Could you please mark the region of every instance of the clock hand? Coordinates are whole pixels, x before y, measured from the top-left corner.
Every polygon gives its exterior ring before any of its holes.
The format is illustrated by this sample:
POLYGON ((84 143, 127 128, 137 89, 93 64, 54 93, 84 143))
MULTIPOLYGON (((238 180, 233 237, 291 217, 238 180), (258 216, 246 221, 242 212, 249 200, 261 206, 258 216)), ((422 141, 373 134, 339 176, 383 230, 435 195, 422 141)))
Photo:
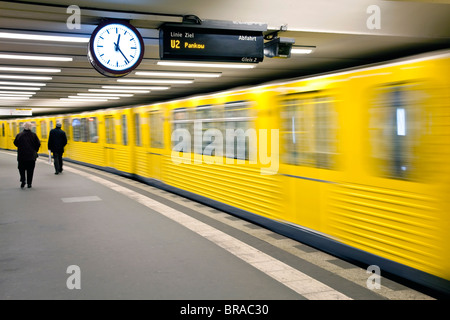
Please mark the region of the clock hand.
POLYGON ((128 64, 129 62, 129 61, 119 47, 117 46, 118 51, 122 54, 125 59, 128 64))
POLYGON ((119 49, 120 34, 119 33, 117 43, 118 44, 114 43, 115 47, 115 51, 118 51, 119 49))

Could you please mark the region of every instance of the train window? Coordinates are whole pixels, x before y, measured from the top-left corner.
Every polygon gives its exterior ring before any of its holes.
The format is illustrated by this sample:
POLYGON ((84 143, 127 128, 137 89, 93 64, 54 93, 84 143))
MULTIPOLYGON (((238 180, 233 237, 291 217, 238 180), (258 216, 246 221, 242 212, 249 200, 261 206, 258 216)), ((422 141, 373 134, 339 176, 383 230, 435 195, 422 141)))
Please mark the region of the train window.
POLYGON ((334 154, 336 154, 336 145, 337 119, 331 99, 327 97, 304 97, 300 96, 292 99, 285 100, 280 113, 281 119, 281 134, 283 146, 283 152, 282 161, 287 164, 315 167, 317 168, 332 169, 334 166, 334 154))
POLYGON ((45 121, 41 121, 40 123, 41 131, 41 138, 43 139, 47 139, 47 123, 45 121))
POLYGON ((67 139, 70 140, 70 134, 69 123, 69 119, 63 119, 63 128, 65 131, 67 139))
POLYGON ((124 145, 128 145, 128 134, 127 123, 127 119, 126 115, 122 115, 122 144, 124 145))
MULTIPOLYGON (((190 135, 190 137, 192 137, 193 127, 193 122, 190 118, 189 115, 189 111, 185 108, 178 108, 173 110, 172 115, 173 121, 172 119, 172 123, 173 129, 172 127, 173 132, 176 130, 183 129, 188 131, 190 135)), ((175 147, 178 143, 180 141, 172 141, 173 143, 172 147, 175 147)), ((191 138, 191 147, 190 145, 191 151, 193 145, 194 139, 191 138)), ((183 153, 183 150, 179 151, 183 153)))
POLYGON ((78 118, 72 120, 73 137, 73 141, 80 141, 81 139, 81 122, 78 118))
POLYGON ((88 129, 87 120, 86 118, 82 118, 81 121, 80 134, 81 132, 81 141, 83 142, 87 142, 88 140, 88 129))
POLYGON ((134 120, 135 136, 135 145, 137 146, 141 146, 141 137, 140 120, 140 116, 137 112, 134 116, 134 120))
POLYGON ((114 119, 112 116, 109 116, 105 117, 105 128, 106 132, 105 133, 106 139, 106 143, 109 144, 115 144, 115 130, 114 119))
MULTIPOLYGON (((34 133, 36 133, 36 123, 35 121, 31 121, 30 123, 31 125, 31 131, 34 133)), ((19 132, 22 132, 23 131, 24 123, 26 122, 20 122, 19 125, 19 132)))
POLYGON ((284 163, 296 165, 298 164, 299 155, 299 151, 298 144, 300 139, 299 124, 299 113, 297 109, 297 100, 286 100, 284 104, 283 108, 281 112, 281 120, 282 118, 281 127, 281 133, 283 140, 284 151, 282 154, 282 160, 284 163))
MULTIPOLYGON (((217 108, 210 105, 203 105, 195 108, 194 113, 195 122, 194 123, 194 152, 199 154, 203 154, 206 147, 212 142, 205 138, 205 132, 209 129, 219 129, 218 127, 217 118, 220 118, 217 108), (201 124, 201 130, 195 130, 196 123, 199 128, 201 124)), ((210 155, 214 155, 215 149, 214 152, 210 155)))
POLYGON ((13 122, 12 124, 12 128, 13 136, 15 137, 17 134, 17 123, 13 122))
POLYGON ((337 153, 336 147, 337 143, 337 117, 334 110, 334 106, 329 98, 322 97, 315 100, 315 114, 316 124, 315 128, 316 132, 316 167, 330 169, 334 167, 334 157, 333 155, 337 153))
POLYGON ((164 124, 163 113, 159 111, 153 111, 149 113, 150 125, 150 147, 153 148, 163 148, 164 146, 164 135, 163 126, 164 124))
POLYGON ((35 121, 32 121, 30 122, 32 126, 31 129, 31 131, 34 133, 36 133, 37 128, 36 123, 35 121))
POLYGON ((420 136, 422 128, 419 100, 417 95, 418 91, 413 85, 399 85, 380 88, 376 89, 375 100, 370 110, 370 115, 369 126, 372 151, 372 157, 375 162, 375 169, 379 175, 389 178, 407 180, 412 178, 415 156, 414 152, 420 142, 420 136))
POLYGON ((5 125, 6 124, 2 123, 2 137, 5 137, 5 125))
POLYGON ((253 128, 253 118, 251 114, 250 104, 245 101, 238 101, 225 104, 224 107, 224 111, 223 126, 225 130, 224 135, 226 139, 226 157, 231 158, 245 160, 257 160, 255 159, 250 159, 250 155, 257 155, 251 152, 251 148, 256 149, 256 132, 253 136, 252 131, 247 131, 253 128), (232 134, 231 138, 227 135, 232 134))
MULTIPOLYGON (((225 156, 229 158, 249 160, 250 155, 256 155, 256 152, 251 152, 249 145, 256 150, 256 132, 247 130, 253 128, 253 120, 249 103, 245 101, 239 101, 217 106, 207 105, 198 106, 191 111, 185 108, 180 108, 173 110, 172 115, 173 119, 172 122, 173 130, 182 129, 187 130, 191 139, 191 148, 195 153, 209 155, 220 155, 216 152, 222 153, 225 149, 225 156), (217 130, 216 133, 211 132, 211 140, 204 134, 209 130, 217 130), (223 141, 216 144, 214 139, 217 139, 221 134, 223 141), (201 126, 201 130, 195 130, 201 126), (197 145, 194 143, 202 142, 197 145)), ((173 141, 173 146, 177 145, 179 141, 173 141)))
POLYGON ((88 118, 88 131, 89 141, 93 143, 97 143, 98 141, 98 129, 97 118, 95 117, 92 117, 88 118))

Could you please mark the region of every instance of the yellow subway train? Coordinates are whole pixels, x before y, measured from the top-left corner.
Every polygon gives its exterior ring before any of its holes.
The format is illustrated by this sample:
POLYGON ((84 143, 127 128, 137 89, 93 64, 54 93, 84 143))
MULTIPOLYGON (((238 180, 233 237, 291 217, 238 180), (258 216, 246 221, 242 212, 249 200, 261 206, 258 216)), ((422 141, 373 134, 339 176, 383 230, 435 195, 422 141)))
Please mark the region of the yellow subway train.
POLYGON ((392 273, 448 295, 450 289, 450 51, 444 50, 344 71, 217 93, 143 106, 108 109, 72 114, 0 120, 0 148, 15 149, 12 142, 25 121, 31 121, 42 143, 40 153, 48 155, 47 142, 49 131, 60 121, 69 141, 64 155, 65 159, 97 167, 131 177, 199 201, 241 217, 340 257, 370 265, 378 265, 382 272, 392 273))

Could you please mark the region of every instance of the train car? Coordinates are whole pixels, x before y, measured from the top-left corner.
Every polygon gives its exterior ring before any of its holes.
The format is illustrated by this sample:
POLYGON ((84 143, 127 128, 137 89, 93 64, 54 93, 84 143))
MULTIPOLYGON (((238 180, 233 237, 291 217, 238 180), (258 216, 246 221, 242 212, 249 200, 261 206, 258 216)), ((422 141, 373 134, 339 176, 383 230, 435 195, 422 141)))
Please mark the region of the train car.
POLYGON ((449 70, 449 54, 437 56, 421 58, 322 77, 313 78, 289 84, 298 88, 280 96, 280 123, 283 164, 280 172, 289 191, 286 201, 291 217, 288 221, 331 236, 338 244, 322 240, 330 252, 380 266, 382 270, 394 272, 417 282, 439 283, 440 288, 449 292, 449 204, 446 194, 450 192, 449 149, 449 80, 444 70, 449 70), (350 254, 344 253, 349 247, 353 249, 350 254))
MULTIPOLYGON (((382 271, 395 274, 449 295, 450 291, 450 160, 450 51, 442 51, 350 70, 223 92, 145 106, 112 109, 60 116, 70 137, 65 154, 66 158, 129 176, 196 200, 263 225, 275 231, 345 259, 379 266, 382 271)), ((14 133, 22 121, 8 120, 6 126, 14 133)), ((51 125, 49 120, 32 119, 42 127, 51 125)))

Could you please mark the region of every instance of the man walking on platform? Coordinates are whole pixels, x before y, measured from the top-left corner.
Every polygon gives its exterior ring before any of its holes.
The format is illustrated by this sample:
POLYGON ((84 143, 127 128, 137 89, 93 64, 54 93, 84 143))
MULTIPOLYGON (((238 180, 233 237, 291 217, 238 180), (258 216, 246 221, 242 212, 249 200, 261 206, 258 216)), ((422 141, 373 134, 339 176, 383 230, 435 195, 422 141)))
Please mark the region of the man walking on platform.
POLYGON ((18 167, 20 175, 21 186, 22 190, 27 182, 29 188, 31 188, 35 166, 35 163, 38 156, 37 152, 39 149, 41 144, 40 141, 35 133, 31 131, 33 125, 29 122, 24 123, 24 130, 15 137, 14 144, 17 148, 18 159, 18 167))
POLYGON ((64 148, 67 143, 67 139, 66 134, 61 128, 61 123, 57 121, 56 127, 50 131, 48 142, 48 149, 53 152, 55 174, 60 174, 63 170, 63 164, 62 155, 64 152, 64 148))

